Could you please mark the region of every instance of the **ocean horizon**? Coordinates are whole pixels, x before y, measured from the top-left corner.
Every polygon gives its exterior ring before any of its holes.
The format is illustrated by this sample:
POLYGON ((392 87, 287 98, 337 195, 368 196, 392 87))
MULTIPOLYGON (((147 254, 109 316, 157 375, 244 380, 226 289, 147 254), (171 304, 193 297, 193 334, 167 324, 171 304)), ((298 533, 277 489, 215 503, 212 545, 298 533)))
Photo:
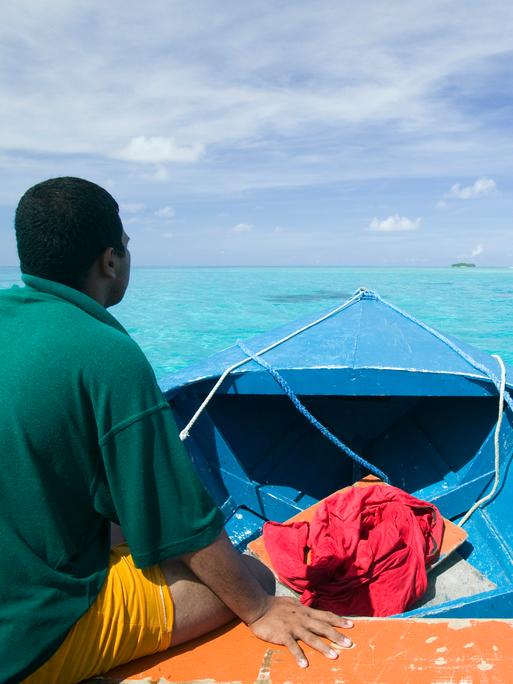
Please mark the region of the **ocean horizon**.
MULTIPOLYGON (((380 296, 442 332, 460 339, 490 353, 499 353, 507 363, 513 364, 513 269, 488 267, 466 268, 437 267, 425 268, 406 267, 268 266, 139 266, 132 269, 131 282, 123 301, 109 311, 121 322, 147 355, 159 380, 174 371, 234 343, 303 316, 335 308, 362 287, 377 291, 380 296)), ((0 267, 0 289, 21 283, 19 268, 14 266, 0 267)))

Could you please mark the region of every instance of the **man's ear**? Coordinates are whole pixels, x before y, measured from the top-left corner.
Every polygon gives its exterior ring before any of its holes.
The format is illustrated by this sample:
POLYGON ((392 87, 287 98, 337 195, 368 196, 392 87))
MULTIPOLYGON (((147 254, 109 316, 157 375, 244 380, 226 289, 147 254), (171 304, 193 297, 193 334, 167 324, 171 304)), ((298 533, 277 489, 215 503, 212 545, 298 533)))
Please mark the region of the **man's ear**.
POLYGON ((114 249, 111 247, 107 247, 104 251, 98 258, 98 264, 100 271, 103 276, 114 280, 117 276, 115 265, 116 267, 115 257, 116 257, 114 249))

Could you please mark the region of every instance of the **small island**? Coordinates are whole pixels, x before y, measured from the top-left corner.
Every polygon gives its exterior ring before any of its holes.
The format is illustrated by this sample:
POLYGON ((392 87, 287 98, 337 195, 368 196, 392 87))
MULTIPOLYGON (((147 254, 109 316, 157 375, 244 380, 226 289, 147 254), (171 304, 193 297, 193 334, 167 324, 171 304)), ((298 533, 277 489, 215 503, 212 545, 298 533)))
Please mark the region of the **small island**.
POLYGON ((452 267, 457 268, 471 268, 476 267, 476 264, 469 262, 460 262, 452 264, 452 267))

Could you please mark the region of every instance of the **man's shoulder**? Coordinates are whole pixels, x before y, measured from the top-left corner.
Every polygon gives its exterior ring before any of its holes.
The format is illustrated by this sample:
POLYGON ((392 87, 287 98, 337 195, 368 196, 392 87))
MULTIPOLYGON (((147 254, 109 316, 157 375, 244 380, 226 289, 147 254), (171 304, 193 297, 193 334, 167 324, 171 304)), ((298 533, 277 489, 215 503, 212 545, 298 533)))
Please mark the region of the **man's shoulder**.
POLYGON ((46 313, 43 324, 36 333, 40 336, 41 347, 52 348, 65 365, 69 364, 70 368, 80 368, 91 378, 99 374, 106 380, 121 376, 131 375, 135 379, 139 377, 147 378, 153 372, 145 355, 137 343, 111 315, 107 313, 107 320, 101 319, 65 300, 50 301, 45 305, 46 313))
POLYGON ((144 353, 135 340, 127 333, 111 326, 101 321, 95 320, 87 316, 77 319, 74 332, 67 336, 64 345, 69 351, 71 355, 78 356, 84 366, 93 369, 100 369, 106 376, 131 375, 135 378, 139 374, 145 376, 153 372, 149 363, 144 353))
POLYGON ((125 385, 130 377, 133 386, 156 382, 153 371, 141 348, 110 313, 93 303, 88 310, 62 298, 30 288, 11 288, 0 298, 0 308, 2 323, 0 327, 0 342, 4 350, 3 365, 22 364, 26 372, 33 378, 51 377, 53 384, 59 376, 63 382, 77 383, 84 381, 86 386, 98 387, 103 383, 125 385))
POLYGON ((121 326, 117 327, 93 316, 89 313, 67 302, 56 302, 55 310, 47 306, 45 325, 42 329, 43 336, 46 330, 51 337, 70 350, 76 349, 78 353, 82 354, 91 359, 100 356, 104 359, 109 358, 113 361, 124 357, 125 363, 140 364, 146 364, 146 358, 139 346, 135 341, 121 326))
POLYGON ((134 339, 127 333, 122 332, 104 324, 100 324, 97 329, 98 333, 95 339, 95 345, 104 360, 109 362, 112 366, 125 371, 129 369, 132 371, 139 370, 146 373, 151 367, 143 351, 134 339))

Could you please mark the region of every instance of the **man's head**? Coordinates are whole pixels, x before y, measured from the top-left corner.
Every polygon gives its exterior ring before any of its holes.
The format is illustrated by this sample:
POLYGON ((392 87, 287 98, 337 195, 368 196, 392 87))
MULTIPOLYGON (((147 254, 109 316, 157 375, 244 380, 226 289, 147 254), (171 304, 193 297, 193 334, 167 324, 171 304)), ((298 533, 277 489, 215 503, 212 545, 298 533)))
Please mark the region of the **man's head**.
POLYGON ((32 187, 23 195, 16 210, 15 227, 21 269, 23 273, 56 281, 79 290, 88 291, 92 275, 96 283, 96 276, 106 278, 106 285, 114 287, 113 296, 107 298, 106 306, 116 303, 112 299, 120 300, 128 283, 129 263, 129 254, 126 248, 127 239, 120 219, 118 205, 109 193, 98 185, 80 178, 62 177, 45 181, 32 187))

